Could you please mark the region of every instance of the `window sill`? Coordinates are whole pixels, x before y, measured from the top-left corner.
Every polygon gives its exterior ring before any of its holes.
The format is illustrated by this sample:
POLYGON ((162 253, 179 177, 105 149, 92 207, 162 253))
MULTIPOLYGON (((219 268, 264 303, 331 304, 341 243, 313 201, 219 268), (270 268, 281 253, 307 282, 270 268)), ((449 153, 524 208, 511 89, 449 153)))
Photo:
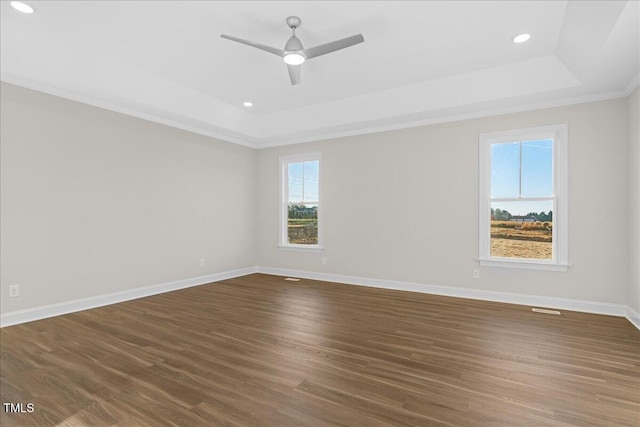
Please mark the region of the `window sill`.
POLYGON ((481 266, 505 268, 525 269, 538 270, 555 271, 566 272, 570 264, 551 263, 531 261, 519 261, 504 259, 478 259, 481 266))
POLYGON ((303 252, 312 253, 321 253, 324 249, 323 247, 316 245, 279 245, 278 248, 283 251, 303 252))

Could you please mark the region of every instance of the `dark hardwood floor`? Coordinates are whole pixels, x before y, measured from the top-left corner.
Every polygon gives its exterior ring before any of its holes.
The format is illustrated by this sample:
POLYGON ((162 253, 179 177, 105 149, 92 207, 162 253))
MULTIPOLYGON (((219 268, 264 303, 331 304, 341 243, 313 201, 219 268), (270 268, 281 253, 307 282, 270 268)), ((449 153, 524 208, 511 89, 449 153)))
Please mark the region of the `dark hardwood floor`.
POLYGON ((34 413, 0 413, 2 426, 162 426, 325 426, 640 426, 640 332, 624 318, 568 312, 557 315, 533 313, 529 307, 312 281, 288 282, 281 277, 258 274, 1 329, 1 402, 33 404, 34 413))

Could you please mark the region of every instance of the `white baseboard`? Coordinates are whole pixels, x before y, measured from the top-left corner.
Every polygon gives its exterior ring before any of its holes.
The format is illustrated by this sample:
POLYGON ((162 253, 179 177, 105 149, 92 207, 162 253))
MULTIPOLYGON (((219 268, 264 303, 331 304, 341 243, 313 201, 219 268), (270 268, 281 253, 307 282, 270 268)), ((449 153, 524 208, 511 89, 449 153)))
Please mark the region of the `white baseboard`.
POLYGON ((632 308, 628 306, 626 307, 627 311, 626 316, 625 316, 634 326, 640 330, 640 314, 632 308))
POLYGON ((158 294, 214 282, 250 274, 257 272, 257 267, 249 267, 212 274, 143 287, 65 302, 0 314, 0 327, 10 326, 51 317, 136 299, 158 294))
POLYGON ((626 317, 640 331, 640 314, 630 307, 618 304, 502 292, 407 282, 315 272, 257 266, 244 268, 154 285, 39 307, 0 314, 0 327, 10 326, 51 317, 113 304, 186 288, 256 273, 260 273, 342 283, 346 284, 423 293, 531 306, 560 309, 582 312, 626 317))
POLYGON ((629 307, 622 304, 607 303, 590 301, 512 293, 464 288, 388 280, 324 273, 258 266, 256 270, 260 273, 342 283, 353 285, 408 291, 463 298, 549 308, 625 317, 640 330, 640 318, 637 312, 629 307))

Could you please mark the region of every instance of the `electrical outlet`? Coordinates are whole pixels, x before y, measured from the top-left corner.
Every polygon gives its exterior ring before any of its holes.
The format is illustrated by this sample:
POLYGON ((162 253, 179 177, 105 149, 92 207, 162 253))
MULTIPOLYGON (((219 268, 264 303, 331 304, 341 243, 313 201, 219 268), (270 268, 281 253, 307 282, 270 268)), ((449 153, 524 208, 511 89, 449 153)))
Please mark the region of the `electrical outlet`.
POLYGON ((9 297, 19 297, 20 293, 20 289, 19 285, 12 285, 10 286, 9 287, 9 297))
POLYGON ((474 269, 472 275, 473 278, 475 279, 479 279, 480 275, 480 270, 476 269, 474 269))
POLYGON ((200 259, 200 267, 205 267, 206 264, 205 259, 200 259))
POLYGON ((326 257, 322 257, 321 262, 324 265, 326 265, 328 261, 326 257))

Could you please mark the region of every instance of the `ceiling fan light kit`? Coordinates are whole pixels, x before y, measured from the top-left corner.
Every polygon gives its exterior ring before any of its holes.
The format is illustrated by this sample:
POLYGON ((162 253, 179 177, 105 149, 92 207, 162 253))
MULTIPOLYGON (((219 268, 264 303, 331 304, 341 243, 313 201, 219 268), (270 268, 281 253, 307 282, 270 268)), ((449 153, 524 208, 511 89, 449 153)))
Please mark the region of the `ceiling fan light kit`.
POLYGON ((305 62, 305 57, 302 55, 298 53, 286 53, 283 59, 285 63, 289 65, 300 65, 305 62))
POLYGON ((307 60, 333 52, 364 42, 364 37, 359 34, 311 48, 305 49, 302 43, 295 34, 295 31, 302 23, 300 18, 296 16, 291 16, 286 19, 287 24, 291 29, 293 34, 285 44, 284 49, 280 49, 254 42, 223 34, 219 37, 256 48, 278 56, 282 57, 287 66, 290 79, 292 85, 296 85, 300 83, 300 69, 302 64, 307 60))

